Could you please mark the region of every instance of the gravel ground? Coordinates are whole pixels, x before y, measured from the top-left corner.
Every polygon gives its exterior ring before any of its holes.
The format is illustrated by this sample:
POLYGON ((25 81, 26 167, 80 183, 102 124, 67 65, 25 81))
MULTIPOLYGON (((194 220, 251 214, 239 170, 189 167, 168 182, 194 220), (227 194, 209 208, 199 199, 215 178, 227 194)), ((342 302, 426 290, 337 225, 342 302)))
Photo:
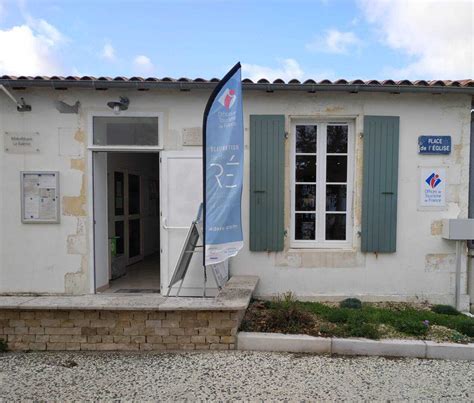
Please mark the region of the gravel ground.
POLYGON ((288 400, 292 401, 321 399, 334 400, 392 400, 405 399, 454 400, 474 400, 474 362, 460 362, 411 359, 393 359, 361 357, 355 358, 294 354, 242 352, 190 353, 32 353, 0 353, 0 401, 23 400, 179 400, 288 400))

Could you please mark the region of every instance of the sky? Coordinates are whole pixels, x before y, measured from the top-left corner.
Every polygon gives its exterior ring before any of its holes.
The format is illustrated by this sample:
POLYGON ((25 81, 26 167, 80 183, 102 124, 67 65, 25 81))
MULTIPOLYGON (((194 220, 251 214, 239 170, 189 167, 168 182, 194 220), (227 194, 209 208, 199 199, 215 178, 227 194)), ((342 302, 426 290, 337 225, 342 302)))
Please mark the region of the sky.
POLYGON ((474 0, 189 0, 124 1, 96 0, 0 0, 0 75, 47 75, 138 76, 206 78, 222 77, 228 69, 238 61, 243 64, 243 77, 254 79, 340 79, 459 79, 474 78, 474 34, 473 30, 474 0))

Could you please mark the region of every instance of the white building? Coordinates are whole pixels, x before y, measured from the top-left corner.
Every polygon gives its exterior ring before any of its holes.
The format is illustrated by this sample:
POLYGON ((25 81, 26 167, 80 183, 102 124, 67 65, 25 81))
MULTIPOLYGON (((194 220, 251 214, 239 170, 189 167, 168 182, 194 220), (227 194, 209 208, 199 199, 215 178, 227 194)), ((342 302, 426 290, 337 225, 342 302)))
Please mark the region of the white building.
MULTIPOLYGON (((453 304, 455 288, 455 244, 441 236, 443 218, 468 218, 471 121, 470 111, 474 88, 474 81, 448 82, 312 82, 282 81, 253 83, 244 79, 245 170, 243 200, 244 249, 230 263, 230 274, 252 274, 260 277, 257 296, 267 297, 291 290, 301 298, 330 300, 354 295, 366 300, 426 301, 453 304), (419 148, 419 136, 450 136, 451 148, 448 154, 421 154, 419 148), (424 182, 433 172, 442 182, 424 182)), ((0 91, 0 127, 2 146, 0 154, 0 294, 78 294, 113 291, 165 292, 187 232, 202 199, 201 132, 204 107, 216 80, 126 79, 3 77, 0 82, 18 101, 21 97, 32 111, 17 111, 17 106, 7 95, 0 91), (129 107, 117 114, 106 104, 128 97, 129 107), (111 237, 115 237, 117 253, 110 252, 111 237)), ((473 275, 466 247, 462 254, 461 303, 464 308, 474 301, 473 275)), ((183 287, 183 294, 200 294, 202 270, 196 257, 183 287)))

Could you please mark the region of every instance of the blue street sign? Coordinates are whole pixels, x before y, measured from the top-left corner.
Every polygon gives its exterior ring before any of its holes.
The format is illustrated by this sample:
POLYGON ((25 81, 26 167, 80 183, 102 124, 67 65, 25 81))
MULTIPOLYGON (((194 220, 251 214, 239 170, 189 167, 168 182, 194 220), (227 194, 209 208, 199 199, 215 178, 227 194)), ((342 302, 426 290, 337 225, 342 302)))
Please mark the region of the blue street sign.
POLYGON ((429 135, 425 136, 419 136, 418 141, 419 150, 419 154, 451 154, 451 136, 429 135))

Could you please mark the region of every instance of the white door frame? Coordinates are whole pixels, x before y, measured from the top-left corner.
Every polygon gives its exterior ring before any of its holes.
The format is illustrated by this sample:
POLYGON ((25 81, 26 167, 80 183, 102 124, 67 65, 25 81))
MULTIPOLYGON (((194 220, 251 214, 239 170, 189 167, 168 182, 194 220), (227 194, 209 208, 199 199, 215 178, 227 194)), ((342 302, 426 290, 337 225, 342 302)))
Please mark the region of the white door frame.
POLYGON ((97 261, 100 262, 106 272, 106 282, 97 284, 97 272, 93 270, 91 277, 93 292, 99 289, 106 288, 109 283, 110 259, 109 255, 108 224, 107 182, 107 153, 102 156, 98 153, 92 153, 90 160, 91 168, 91 173, 92 179, 88 181, 91 188, 92 188, 89 194, 92 199, 89 210, 92 210, 90 217, 92 220, 91 227, 92 250, 92 258, 91 262, 94 269, 97 261), (96 222, 103 225, 100 237, 96 240, 96 222), (103 180, 99 187, 95 186, 95 182, 96 178, 102 178, 103 180), (100 169, 93 161, 100 162, 102 160, 100 169), (98 248, 103 252, 101 254, 95 253, 98 248), (103 204, 96 209, 96 203, 103 204), (101 188, 101 195, 97 192, 101 188))
POLYGON ((94 248, 95 242, 94 219, 94 205, 93 184, 94 180, 93 173, 93 152, 110 151, 137 152, 147 152, 158 153, 163 150, 164 128, 164 112, 147 111, 139 112, 122 111, 120 115, 116 115, 112 110, 104 108, 90 109, 86 111, 87 117, 87 136, 88 140, 87 147, 87 209, 89 234, 88 238, 89 250, 88 268, 89 274, 89 293, 93 294, 97 293, 95 285, 95 252, 94 248), (158 117, 158 146, 95 146, 93 143, 93 119, 95 116, 124 117, 158 117))

